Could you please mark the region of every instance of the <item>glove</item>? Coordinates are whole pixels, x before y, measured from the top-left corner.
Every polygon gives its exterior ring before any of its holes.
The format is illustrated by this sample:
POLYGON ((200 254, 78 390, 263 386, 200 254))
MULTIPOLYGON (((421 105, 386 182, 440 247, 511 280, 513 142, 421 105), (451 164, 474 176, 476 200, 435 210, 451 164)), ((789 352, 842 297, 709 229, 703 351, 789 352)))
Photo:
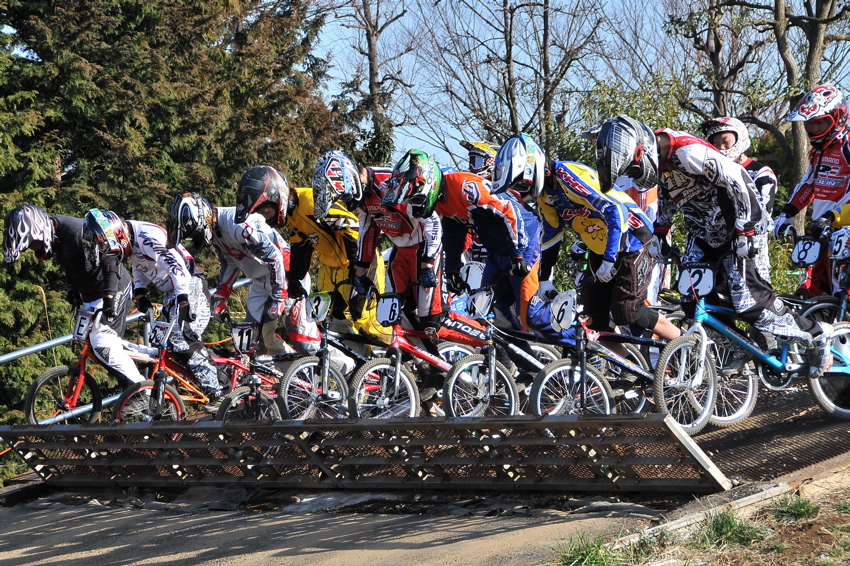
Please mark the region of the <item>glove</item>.
POLYGON ((451 272, 447 274, 447 279, 446 283, 449 291, 455 294, 460 294, 467 290, 467 285, 461 276, 459 272, 451 272))
POLYGON ((833 215, 828 212, 825 216, 814 220, 808 226, 806 231, 808 235, 816 238, 820 238, 824 236, 824 232, 830 228, 833 222, 833 215))
POLYGON ((573 262, 580 263, 584 261, 588 252, 588 248, 584 242, 579 240, 573 243, 570 247, 570 257, 573 262))
POLYGON ((353 291, 357 294, 365 297, 369 292, 370 289, 374 287, 374 284, 370 278, 365 275, 360 276, 355 276, 352 281, 353 291))
POLYGON ((741 234, 739 234, 733 244, 735 253, 742 258, 751 258, 755 257, 758 251, 758 245, 756 239, 752 236, 741 234))
POLYGON ((531 267, 527 263, 524 257, 520 256, 511 259, 512 268, 511 266, 511 275, 519 277, 524 277, 530 273, 531 267))
POLYGON ((184 294, 177 295, 178 315, 178 321, 182 323, 190 323, 196 319, 196 315, 192 313, 191 306, 188 299, 188 295, 184 294))
POLYGON ((81 295, 79 291, 75 288, 69 287, 66 293, 66 299, 70 305, 72 310, 76 310, 82 307, 83 303, 81 295))
POLYGON ((595 273, 596 279, 602 282, 610 282, 613 278, 616 273, 616 270, 614 270, 614 262, 607 260, 603 260, 601 264, 595 273))
POLYGON ((102 309, 103 315, 106 318, 107 322, 111 322, 115 319, 117 314, 115 310, 114 297, 103 297, 103 305, 102 309))
POLYGON ((139 312, 145 313, 154 307, 151 302, 147 297, 145 288, 138 288, 133 290, 133 299, 135 303, 136 307, 139 312))
POLYGON ((293 281, 288 283, 288 295, 294 299, 295 299, 307 296, 307 293, 303 287, 301 281, 293 281))
POLYGON ((273 299, 267 311, 269 318, 273 320, 277 320, 281 319, 284 315, 286 303, 284 299, 278 300, 273 299))
POLYGON ((211 308, 211 313, 214 319, 220 322, 227 316, 229 316, 229 311, 226 304, 226 297, 222 296, 217 293, 212 295, 211 308))
POLYGON ((657 234, 655 234, 647 246, 648 252, 653 259, 661 261, 670 256, 672 249, 664 236, 657 234))
POLYGON ((793 227, 793 217, 788 217, 783 211, 775 221, 774 230, 773 234, 775 239, 777 239, 786 236, 788 228, 793 227))
POLYGON ((437 276, 432 267, 427 267, 423 268, 420 268, 420 273, 418 281, 421 287, 426 288, 433 288, 437 286, 437 276))

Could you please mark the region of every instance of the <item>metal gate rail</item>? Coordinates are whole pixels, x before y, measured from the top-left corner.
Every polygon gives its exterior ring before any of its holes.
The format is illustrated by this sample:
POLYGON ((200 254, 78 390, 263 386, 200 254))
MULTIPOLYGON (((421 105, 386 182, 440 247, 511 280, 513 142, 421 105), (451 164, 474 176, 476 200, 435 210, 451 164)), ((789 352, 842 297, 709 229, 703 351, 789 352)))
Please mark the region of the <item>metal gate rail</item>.
POLYGON ((129 486, 168 487, 241 483, 254 486, 288 488, 343 488, 503 490, 681 492, 713 492, 731 488, 731 483, 672 418, 663 414, 598 417, 546 417, 472 418, 255 422, 141 423, 113 425, 0 426, 0 434, 47 483, 59 486, 129 486))

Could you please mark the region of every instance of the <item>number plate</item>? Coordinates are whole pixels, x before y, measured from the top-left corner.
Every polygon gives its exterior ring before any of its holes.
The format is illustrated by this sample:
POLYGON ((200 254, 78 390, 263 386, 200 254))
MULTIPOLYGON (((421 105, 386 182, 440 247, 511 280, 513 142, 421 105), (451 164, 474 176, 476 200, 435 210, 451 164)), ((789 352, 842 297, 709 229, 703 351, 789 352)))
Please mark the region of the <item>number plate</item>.
POLYGON ((74 329, 73 336, 76 340, 83 342, 87 340, 94 314, 92 311, 82 311, 82 310, 77 313, 74 329))
POLYGON ((307 300, 308 302, 307 318, 312 322, 321 323, 326 318, 331 302, 331 297, 330 293, 316 293, 310 295, 307 300))
POLYGON ((378 299, 376 309, 376 318, 381 325, 387 327, 397 324, 401 317, 401 299, 397 296, 386 296, 378 299))
POLYGON ((807 267, 813 265, 817 260, 821 252, 821 242, 811 237, 805 236, 797 239, 791 254, 791 262, 795 265, 802 267, 807 267))
POLYGON ((472 291, 481 288, 484 269, 484 264, 480 262, 468 262, 461 267, 460 272, 461 277, 472 291))
POLYGON ((550 305, 551 319, 552 326, 556 331, 560 331, 569 328, 575 317, 576 290, 568 290, 557 295, 550 305))
POLYGON ((699 298, 708 295, 713 289, 715 284, 713 266, 709 264, 690 264, 681 269, 678 282, 678 292, 685 297, 692 297, 695 293, 699 298))
POLYGON ((243 322, 234 324, 231 328, 231 336, 235 350, 240 353, 250 354, 255 351, 259 336, 257 323, 243 322))
POLYGON ((833 232, 830 238, 830 248, 829 253, 831 258, 842 260, 850 257, 850 228, 842 228, 833 232))
POLYGON ((171 323, 169 322, 156 321, 151 323, 149 335, 149 340, 152 345, 159 347, 165 346, 170 334, 171 323))
POLYGON ((494 297, 494 291, 488 288, 474 293, 470 296, 467 302, 467 311, 471 318, 483 318, 489 315, 494 297))

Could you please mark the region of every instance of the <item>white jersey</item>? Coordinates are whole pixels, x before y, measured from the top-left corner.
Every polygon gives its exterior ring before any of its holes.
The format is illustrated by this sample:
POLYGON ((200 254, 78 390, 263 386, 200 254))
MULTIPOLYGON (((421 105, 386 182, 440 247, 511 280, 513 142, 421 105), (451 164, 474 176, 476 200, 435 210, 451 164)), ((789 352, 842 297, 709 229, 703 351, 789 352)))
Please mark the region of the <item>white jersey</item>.
POLYGON ((181 245, 171 249, 167 248, 166 231, 160 226, 142 221, 128 220, 127 223, 130 228, 130 239, 132 247, 132 254, 130 258, 134 289, 145 288, 151 283, 164 294, 173 292, 177 295, 190 294, 194 272, 194 262, 190 253, 181 245))
POLYGON ((263 217, 256 213, 250 214, 243 223, 235 223, 235 207, 217 207, 218 216, 217 225, 213 232, 213 243, 220 261, 219 287, 231 289, 240 272, 250 279, 269 278, 269 296, 275 300, 281 300, 286 297, 285 259, 289 254, 288 244, 278 232, 268 225, 263 217))

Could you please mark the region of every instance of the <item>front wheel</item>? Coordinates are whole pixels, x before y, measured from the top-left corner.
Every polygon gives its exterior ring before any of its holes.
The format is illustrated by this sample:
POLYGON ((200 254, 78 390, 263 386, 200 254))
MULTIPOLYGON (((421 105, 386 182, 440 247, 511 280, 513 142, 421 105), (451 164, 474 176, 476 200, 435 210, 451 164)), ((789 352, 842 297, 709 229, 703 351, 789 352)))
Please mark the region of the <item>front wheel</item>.
POLYGON ((541 416, 591 413, 609 415, 615 413, 615 404, 613 392, 607 381, 596 368, 586 363, 585 380, 582 380, 579 365, 570 359, 562 359, 549 364, 539 371, 532 386, 529 406, 532 413, 541 416))
POLYGON ((275 421, 280 420, 281 416, 278 406, 273 398, 260 389, 247 386, 240 386, 228 393, 223 399, 216 416, 216 420, 224 422, 231 421, 275 421))
POLYGON ((420 397, 415 381, 409 370, 403 364, 397 373, 394 361, 388 358, 376 358, 363 365, 352 378, 350 386, 350 413, 359 418, 376 418, 417 417, 420 409, 420 397))
POLYGON ((488 356, 476 354, 463 358, 455 363, 448 375, 444 387, 444 406, 447 416, 464 417, 511 416, 518 413, 519 400, 516 386, 507 369, 499 362, 495 362, 495 376, 490 376, 488 356))
POLYGON ((25 400, 25 410, 29 424, 78 424, 98 422, 102 409, 102 395, 99 387, 94 378, 88 373, 81 374, 76 366, 58 366, 50 369, 41 374, 29 387, 25 400))
POLYGON ((809 389, 818 405, 831 417, 844 420, 850 420, 850 323, 836 323, 830 342, 830 352, 832 356, 832 364, 825 374, 818 378, 808 380, 809 389))
POLYGON ((148 380, 136 383, 127 388, 117 402, 114 417, 114 422, 126 423, 137 422, 172 421, 182 421, 185 417, 185 407, 181 398, 175 389, 169 385, 165 385, 161 407, 152 396, 156 394, 156 386, 154 381, 148 380))
POLYGON ((348 417, 348 387, 344 377, 336 366, 328 362, 327 387, 322 388, 321 359, 315 356, 309 356, 298 360, 289 367, 279 386, 278 403, 281 415, 285 419, 301 420, 312 419, 331 419, 348 417))
POLYGON ((713 411, 717 393, 717 379, 715 363, 710 351, 706 350, 706 359, 700 360, 700 341, 698 336, 690 335, 677 338, 668 343, 659 356, 654 378, 653 391, 656 412, 669 413, 689 435, 696 435, 707 425, 713 411), (704 367, 701 379, 696 379, 701 361, 704 367))

